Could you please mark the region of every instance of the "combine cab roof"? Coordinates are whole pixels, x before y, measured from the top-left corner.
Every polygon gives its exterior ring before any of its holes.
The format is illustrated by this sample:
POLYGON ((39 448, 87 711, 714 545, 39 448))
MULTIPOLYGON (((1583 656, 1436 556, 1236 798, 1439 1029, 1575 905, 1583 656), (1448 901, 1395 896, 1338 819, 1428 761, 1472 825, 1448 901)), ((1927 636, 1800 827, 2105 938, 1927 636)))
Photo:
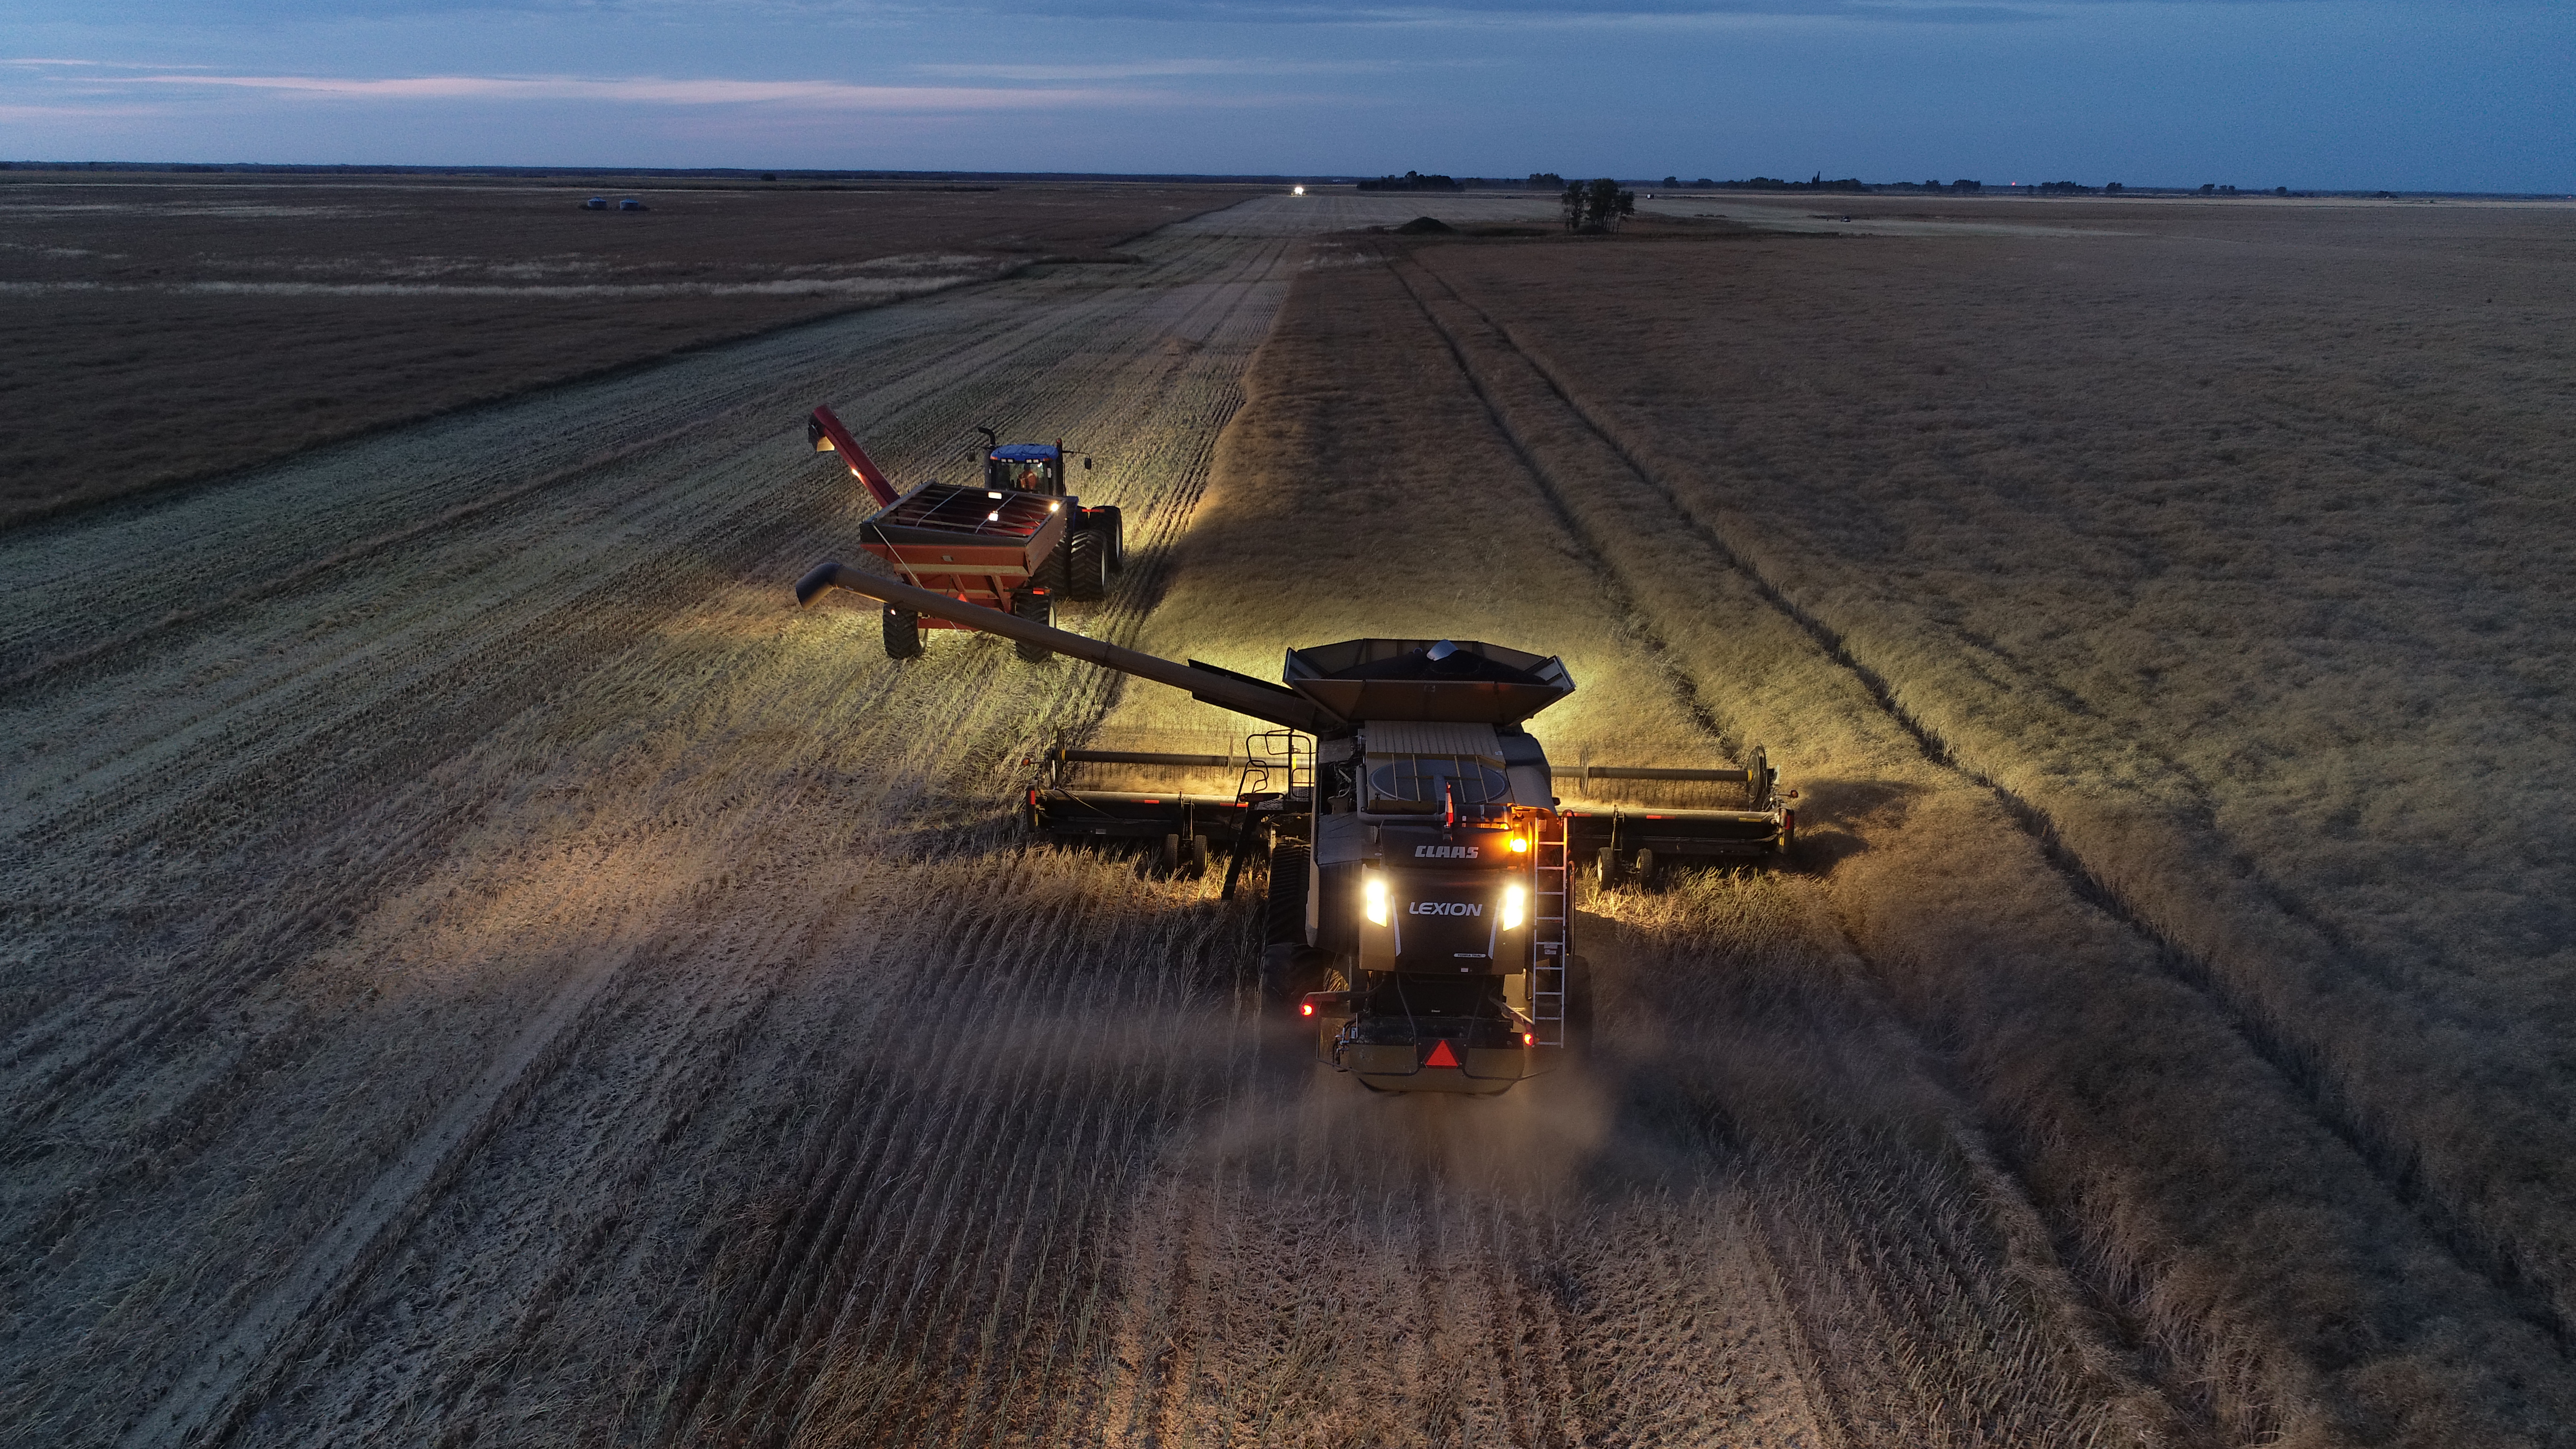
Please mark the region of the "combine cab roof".
POLYGON ((1292 689, 1347 721, 1439 721, 1501 725, 1526 719, 1571 693, 1575 685, 1559 660, 1474 641, 1363 639, 1288 651, 1281 678, 1292 689))
POLYGON ((992 449, 989 456, 992 460, 1006 462, 1061 462, 1062 450, 1060 446, 1052 444, 1017 443, 998 446, 992 449))

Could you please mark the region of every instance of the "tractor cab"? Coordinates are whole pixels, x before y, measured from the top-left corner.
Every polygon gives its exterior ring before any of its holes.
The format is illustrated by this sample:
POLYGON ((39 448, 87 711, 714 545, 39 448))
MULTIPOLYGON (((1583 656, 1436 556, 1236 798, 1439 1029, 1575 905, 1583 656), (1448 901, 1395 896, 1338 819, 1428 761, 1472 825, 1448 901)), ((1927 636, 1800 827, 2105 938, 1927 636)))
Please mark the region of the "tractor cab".
POLYGON ((1064 448, 1058 444, 1011 444, 994 446, 989 449, 985 462, 986 488, 1063 496, 1067 491, 1064 448))

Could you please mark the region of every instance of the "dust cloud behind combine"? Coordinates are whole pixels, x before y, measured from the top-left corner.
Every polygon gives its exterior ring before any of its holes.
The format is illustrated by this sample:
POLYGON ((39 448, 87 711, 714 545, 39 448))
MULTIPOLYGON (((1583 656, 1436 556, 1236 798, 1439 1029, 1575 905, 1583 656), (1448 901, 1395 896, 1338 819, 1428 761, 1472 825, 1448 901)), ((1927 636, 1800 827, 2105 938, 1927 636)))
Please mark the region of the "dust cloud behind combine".
MULTIPOLYGON (((1271 198, 1157 232, 1134 265, 1072 266, 805 327, 303 457, 229 487, 0 534, 5 943, 8 1339, 0 1340, 0 1419, 17 1442, 1670 1444, 2557 1443, 2571 1414, 2566 1364, 2521 1296, 2278 1053, 2079 832, 2038 829, 1998 748, 1926 728, 1961 646, 1874 594, 1920 665, 1896 672, 1842 600, 1835 524, 1903 512, 1858 447, 1840 509, 1727 472, 1751 440, 1651 431, 1783 395, 1820 266, 1901 279, 1924 309, 2031 238, 1874 239, 1869 245, 1989 249, 1834 260, 1849 240, 1726 235, 1424 247, 1314 233, 1409 219, 1545 221, 1547 199, 1271 198), (1266 675, 1283 647, 1366 634, 1462 634, 1565 655, 1581 689, 1536 723, 1556 758, 1712 764, 1766 743, 1805 797, 1809 865, 1590 894, 1579 930, 1603 977, 1597 1058, 1494 1100, 1378 1097, 1266 1043, 1253 1018, 1254 901, 1110 856, 1025 847, 1007 817, 1026 754, 1059 738, 1225 737, 1208 707, 945 632, 917 664, 890 664, 865 606, 790 607, 786 581, 853 541, 860 500, 800 436, 810 405, 831 402, 899 481, 959 468, 977 422, 1098 452, 1084 495, 1125 506, 1134 562, 1085 632, 1266 675), (1710 331, 1760 363, 1706 394, 1710 331)), ((1863 374, 1899 342, 1861 332, 1833 365, 1863 374)), ((1806 445, 1823 480, 1849 437, 1825 420, 1806 445)))

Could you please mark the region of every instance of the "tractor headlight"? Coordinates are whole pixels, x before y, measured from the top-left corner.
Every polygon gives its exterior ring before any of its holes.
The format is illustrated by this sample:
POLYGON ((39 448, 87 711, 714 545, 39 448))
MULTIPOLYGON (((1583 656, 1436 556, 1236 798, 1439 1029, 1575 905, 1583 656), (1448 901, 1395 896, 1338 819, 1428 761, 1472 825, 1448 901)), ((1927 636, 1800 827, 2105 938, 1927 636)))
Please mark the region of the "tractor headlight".
POLYGON ((1364 876, 1363 888, 1365 916, 1371 924, 1382 926, 1388 924, 1388 894, 1385 879, 1381 874, 1371 873, 1364 876))
POLYGON ((1526 895, 1524 887, 1517 884, 1506 885, 1503 896, 1501 910, 1501 928, 1505 930, 1517 929, 1522 925, 1525 917, 1526 895))

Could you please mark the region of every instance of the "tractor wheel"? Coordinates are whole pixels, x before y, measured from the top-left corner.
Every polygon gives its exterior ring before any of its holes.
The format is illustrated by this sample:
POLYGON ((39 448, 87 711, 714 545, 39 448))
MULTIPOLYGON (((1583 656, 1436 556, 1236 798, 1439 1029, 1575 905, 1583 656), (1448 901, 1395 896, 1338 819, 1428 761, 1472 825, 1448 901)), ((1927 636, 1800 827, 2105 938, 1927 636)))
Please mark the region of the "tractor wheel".
POLYGON ((1597 852, 1594 872, 1596 884, 1604 889, 1613 888, 1621 884, 1622 874, 1615 849, 1611 847, 1602 847, 1597 852))
POLYGON ((1066 593, 1069 598, 1086 601, 1103 598, 1106 590, 1106 555, 1101 535, 1087 528, 1071 534, 1066 545, 1066 593))
POLYGON ((1123 514, 1117 506, 1106 506, 1084 510, 1088 528, 1102 537, 1104 545, 1104 558, 1107 570, 1112 573, 1121 572, 1124 567, 1123 514))
POLYGON ((1202 879, 1207 875, 1210 864, 1211 849, 1209 837, 1203 833, 1191 836, 1187 852, 1187 860, 1190 876, 1195 879, 1202 879))
POLYGON ((919 615, 888 604, 882 611, 884 648, 889 658, 900 661, 919 658, 924 652, 920 636, 919 615))
POLYGON ((1167 877, 1178 874, 1182 857, 1181 837, 1176 833, 1168 833, 1163 837, 1159 857, 1160 873, 1167 877))
POLYGON ((1588 959, 1579 954, 1567 957, 1564 981, 1565 991, 1565 1042, 1577 1054, 1588 1054, 1593 1044, 1593 988, 1591 968, 1588 959))
MULTIPOLYGON (((1027 621, 1044 625, 1052 625, 1052 595, 1042 588, 1028 588, 1014 595, 1011 601, 1011 614, 1027 621)), ((1043 645, 1016 641, 1015 647, 1019 657, 1025 661, 1035 663, 1046 661, 1053 652, 1043 645)))

